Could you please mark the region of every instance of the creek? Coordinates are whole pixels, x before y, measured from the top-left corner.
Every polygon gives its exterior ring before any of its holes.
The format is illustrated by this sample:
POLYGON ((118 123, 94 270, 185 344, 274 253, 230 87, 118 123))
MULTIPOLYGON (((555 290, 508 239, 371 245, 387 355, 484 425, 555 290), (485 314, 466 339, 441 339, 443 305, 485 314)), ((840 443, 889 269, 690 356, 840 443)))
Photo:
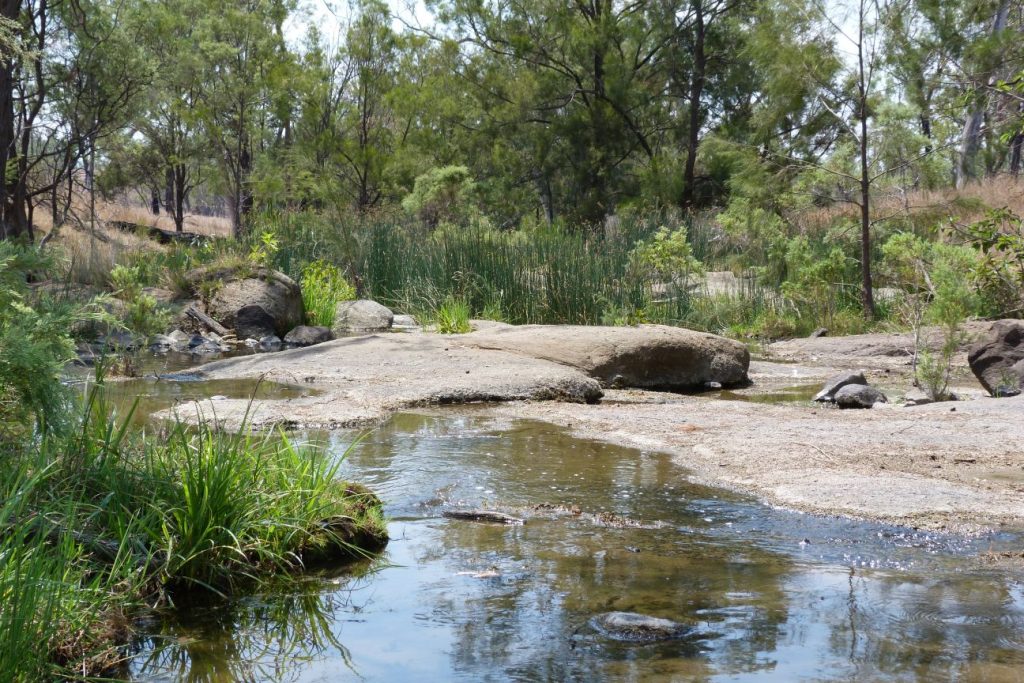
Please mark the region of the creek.
MULTIPOLYGON (((548 424, 494 418, 483 408, 450 408, 398 415, 357 442, 358 432, 311 433, 299 437, 325 444, 329 457, 344 457, 342 476, 366 484, 385 500, 392 540, 381 557, 309 573, 258 595, 184 603, 141 624, 130 671, 136 681, 543 680, 958 680, 1018 681, 1024 668, 1024 573, 984 563, 987 551, 1019 547, 1020 537, 1005 533, 970 538, 774 509, 739 495, 691 484, 684 467, 669 456, 577 439, 548 424), (611 611, 635 612, 678 621, 689 628, 683 638, 650 643, 616 641, 591 626, 594 616, 611 611), (491 508, 526 519, 520 527, 444 518, 445 510, 491 508)), ((139 396, 145 413, 178 400, 210 395, 245 396, 251 384, 132 380, 117 390, 122 399, 139 396)), ((295 388, 264 384, 261 395, 287 398, 295 388)))

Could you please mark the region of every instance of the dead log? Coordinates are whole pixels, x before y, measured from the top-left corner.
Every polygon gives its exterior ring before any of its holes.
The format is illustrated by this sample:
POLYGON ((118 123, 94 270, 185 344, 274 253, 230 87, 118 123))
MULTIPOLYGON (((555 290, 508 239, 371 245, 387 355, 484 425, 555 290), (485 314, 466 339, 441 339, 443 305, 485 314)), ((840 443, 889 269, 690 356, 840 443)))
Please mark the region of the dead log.
POLYGON ((487 523, 491 523, 511 525, 523 525, 525 520, 498 511, 482 510, 447 510, 443 512, 443 516, 448 518, 487 523))
POLYGON ((220 336, 225 337, 229 335, 230 331, 211 317, 201 311, 193 304, 188 306, 185 310, 186 315, 220 336))

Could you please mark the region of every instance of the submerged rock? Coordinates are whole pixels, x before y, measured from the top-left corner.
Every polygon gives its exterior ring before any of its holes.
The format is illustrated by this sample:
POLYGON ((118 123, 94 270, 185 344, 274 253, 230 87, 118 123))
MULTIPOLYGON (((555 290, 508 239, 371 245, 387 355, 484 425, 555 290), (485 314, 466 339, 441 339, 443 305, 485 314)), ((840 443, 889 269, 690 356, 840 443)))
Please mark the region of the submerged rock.
POLYGON ((326 327, 316 326, 299 326, 290 331, 284 338, 284 344, 290 348, 296 348, 312 346, 326 342, 334 338, 330 329, 326 327))
POLYGON ((383 331, 392 327, 394 316, 391 310, 375 301, 364 299, 358 300, 341 302, 336 306, 335 321, 331 330, 337 335, 365 332, 383 331))
POLYGON ((1001 320, 992 324, 989 336, 986 340, 973 345, 968 352, 968 362, 972 371, 984 388, 993 396, 1011 396, 1020 393, 1024 376, 1024 323, 1013 320, 1001 320))
POLYGON ((849 385, 858 385, 867 386, 867 381, 862 371, 855 372, 846 372, 835 375, 829 378, 825 383, 821 390, 811 399, 816 402, 833 402, 838 391, 842 388, 849 385))
POLYGON ((834 400, 837 406, 844 409, 855 408, 870 408, 877 403, 885 403, 889 401, 883 392, 873 387, 863 385, 849 384, 842 387, 835 393, 834 400))
POLYGON ((500 327, 461 336, 460 343, 478 348, 501 350, 554 362, 578 369, 607 386, 662 390, 685 390, 700 389, 708 382, 716 382, 724 386, 748 384, 749 351, 743 344, 716 335, 660 325, 646 325, 635 327, 592 327, 561 325, 548 326, 529 325, 500 327))
POLYGON ((690 630, 687 626, 670 620, 631 612, 609 612, 594 617, 591 621, 592 626, 604 636, 617 640, 637 642, 651 642, 679 638, 685 636, 690 630))

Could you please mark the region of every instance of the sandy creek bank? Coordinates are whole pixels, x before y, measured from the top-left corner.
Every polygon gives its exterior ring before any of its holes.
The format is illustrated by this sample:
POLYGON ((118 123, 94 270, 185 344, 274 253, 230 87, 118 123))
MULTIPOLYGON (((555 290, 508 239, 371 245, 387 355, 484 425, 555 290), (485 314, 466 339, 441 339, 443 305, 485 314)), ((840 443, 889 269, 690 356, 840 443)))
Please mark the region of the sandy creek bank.
MULTIPOLYGON (((603 398, 594 405, 594 384, 575 370, 554 362, 484 349, 439 335, 386 335, 334 342, 289 357, 290 352, 214 363, 202 369, 202 377, 217 379, 260 377, 307 386, 316 391, 305 397, 257 402, 248 415, 255 427, 334 428, 377 424, 395 412, 432 404, 501 401, 486 409, 501 417, 536 419, 563 426, 580 436, 671 454, 695 482, 747 492, 766 502, 810 512, 860 517, 923 528, 967 533, 993 527, 1024 528, 1024 398, 986 399, 962 356, 957 360, 956 391, 969 400, 907 408, 898 402, 910 383, 910 335, 867 335, 781 342, 763 349, 764 360, 750 363, 751 386, 737 391, 691 395, 647 391, 605 389, 603 398), (864 368, 870 382, 888 392, 891 403, 863 411, 844 411, 808 402, 794 387, 816 387, 838 368, 864 368)), ((177 415, 192 420, 199 411, 229 428, 237 427, 249 408, 246 401, 225 399, 178 406, 177 415)))

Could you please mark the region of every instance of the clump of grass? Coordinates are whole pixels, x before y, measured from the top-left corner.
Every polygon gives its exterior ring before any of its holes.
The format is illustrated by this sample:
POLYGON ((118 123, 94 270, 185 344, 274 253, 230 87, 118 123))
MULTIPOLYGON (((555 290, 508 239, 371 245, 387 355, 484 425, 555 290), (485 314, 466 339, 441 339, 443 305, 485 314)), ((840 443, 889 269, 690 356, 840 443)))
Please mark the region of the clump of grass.
POLYGON ((470 332, 472 328, 470 322, 471 314, 469 304, 463 300, 457 299, 450 295, 442 303, 438 309, 436 315, 438 331, 443 334, 462 334, 470 332))
POLYGON ((333 325, 338 302, 356 299, 356 289, 344 276, 341 270, 336 266, 323 260, 317 260, 308 264, 302 271, 300 283, 307 321, 313 325, 328 327, 333 325))

